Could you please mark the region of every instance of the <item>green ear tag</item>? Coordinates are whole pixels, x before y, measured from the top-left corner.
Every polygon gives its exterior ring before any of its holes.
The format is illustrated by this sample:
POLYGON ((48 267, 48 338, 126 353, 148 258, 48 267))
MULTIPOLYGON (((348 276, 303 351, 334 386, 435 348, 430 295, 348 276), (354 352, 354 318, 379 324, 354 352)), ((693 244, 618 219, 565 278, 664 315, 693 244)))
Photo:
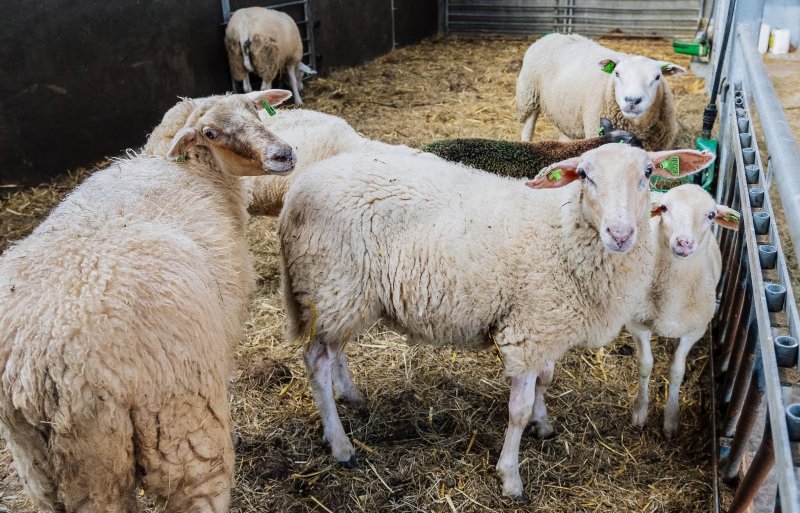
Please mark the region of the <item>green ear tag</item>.
POLYGON ((550 173, 548 173, 547 177, 549 181, 558 181, 562 179, 562 174, 561 169, 555 168, 557 169, 553 169, 550 173))
POLYGON ((729 213, 724 214, 723 219, 728 222, 734 222, 738 224, 740 220, 740 214, 737 212, 729 212, 729 213))
POLYGON ((179 156, 176 160, 176 162, 181 163, 182 163, 188 160, 188 157, 185 151, 183 143, 181 143, 181 152, 179 156))
POLYGON ((613 72, 616 66, 616 62, 610 61, 604 65, 602 69, 605 73, 609 73, 609 74, 613 72))
POLYGON ((605 135, 605 131, 604 127, 601 126, 598 131, 598 136, 602 136, 605 135))
POLYGON ((276 110, 264 100, 262 98, 261 102, 262 106, 263 106, 265 111, 271 116, 275 116, 276 114, 276 110))
POLYGON ((672 70, 673 66, 673 64, 671 63, 666 63, 661 66, 662 72, 664 72, 672 70))
POLYGON ((659 167, 666 170, 671 174, 676 177, 680 175, 680 161, 678 156, 672 156, 665 160, 660 163, 659 167))

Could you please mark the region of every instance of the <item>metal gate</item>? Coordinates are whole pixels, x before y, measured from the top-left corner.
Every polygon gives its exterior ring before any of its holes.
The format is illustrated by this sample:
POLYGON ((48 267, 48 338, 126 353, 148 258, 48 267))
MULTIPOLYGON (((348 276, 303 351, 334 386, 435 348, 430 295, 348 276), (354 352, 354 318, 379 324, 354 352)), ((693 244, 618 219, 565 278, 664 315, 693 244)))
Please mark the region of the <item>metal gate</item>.
POLYGON ((652 0, 644 2, 640 0, 445 0, 445 32, 513 34, 532 35, 551 32, 574 33, 598 36, 670 37, 677 35, 694 35, 701 16, 701 0, 652 0))

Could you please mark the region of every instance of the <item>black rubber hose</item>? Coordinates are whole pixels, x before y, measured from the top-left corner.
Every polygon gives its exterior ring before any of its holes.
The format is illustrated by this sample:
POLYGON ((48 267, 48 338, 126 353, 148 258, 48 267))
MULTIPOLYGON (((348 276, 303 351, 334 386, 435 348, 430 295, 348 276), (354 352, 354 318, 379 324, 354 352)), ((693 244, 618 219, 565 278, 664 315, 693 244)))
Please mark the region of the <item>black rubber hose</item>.
POLYGON ((721 44, 719 57, 712 86, 710 100, 704 111, 701 137, 705 139, 710 139, 713 126, 717 117, 717 109, 716 102, 720 83, 727 46, 732 27, 736 4, 736 0, 730 0, 730 1, 723 38, 721 44))

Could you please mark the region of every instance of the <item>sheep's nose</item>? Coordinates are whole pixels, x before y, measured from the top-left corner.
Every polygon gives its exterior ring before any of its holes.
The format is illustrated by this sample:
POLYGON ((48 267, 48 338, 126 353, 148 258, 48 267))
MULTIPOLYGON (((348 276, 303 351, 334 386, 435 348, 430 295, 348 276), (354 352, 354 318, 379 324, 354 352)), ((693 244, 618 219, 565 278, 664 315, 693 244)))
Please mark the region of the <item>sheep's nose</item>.
POLYGON ((679 247, 685 250, 692 250, 694 246, 694 240, 690 238, 686 237, 677 237, 676 242, 679 247))
POLYGON ((625 97, 624 100, 628 103, 632 105, 638 105, 642 102, 643 98, 641 97, 625 97))
POLYGON ((272 148, 267 152, 267 158, 271 160, 280 161, 287 161, 291 160, 293 152, 292 148, 288 146, 280 146, 282 147, 272 148))
POLYGON ((625 242, 628 241, 634 232, 634 228, 628 225, 623 225, 614 225, 607 228, 606 231, 621 248, 625 242))

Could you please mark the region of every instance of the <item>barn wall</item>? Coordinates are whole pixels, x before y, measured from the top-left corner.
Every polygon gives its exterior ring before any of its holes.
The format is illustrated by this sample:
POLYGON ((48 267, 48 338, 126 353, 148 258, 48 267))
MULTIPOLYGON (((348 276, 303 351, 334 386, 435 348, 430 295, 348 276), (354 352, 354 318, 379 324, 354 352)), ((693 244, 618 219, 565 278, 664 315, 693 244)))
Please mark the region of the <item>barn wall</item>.
MULTIPOLYGON (((230 90, 219 0, 80 0, 38 0, 34 2, 0 2, 0 68, 0 184, 36 184, 72 168, 90 165, 108 155, 117 155, 126 148, 141 146, 150 130, 179 96, 202 96, 230 90)), ((311 0, 320 72, 360 64, 392 49, 392 0, 311 0)), ((436 0, 395 0, 395 40, 402 46, 436 33, 436 0)), ((275 4, 277 0, 231 1, 231 8, 275 4)))

